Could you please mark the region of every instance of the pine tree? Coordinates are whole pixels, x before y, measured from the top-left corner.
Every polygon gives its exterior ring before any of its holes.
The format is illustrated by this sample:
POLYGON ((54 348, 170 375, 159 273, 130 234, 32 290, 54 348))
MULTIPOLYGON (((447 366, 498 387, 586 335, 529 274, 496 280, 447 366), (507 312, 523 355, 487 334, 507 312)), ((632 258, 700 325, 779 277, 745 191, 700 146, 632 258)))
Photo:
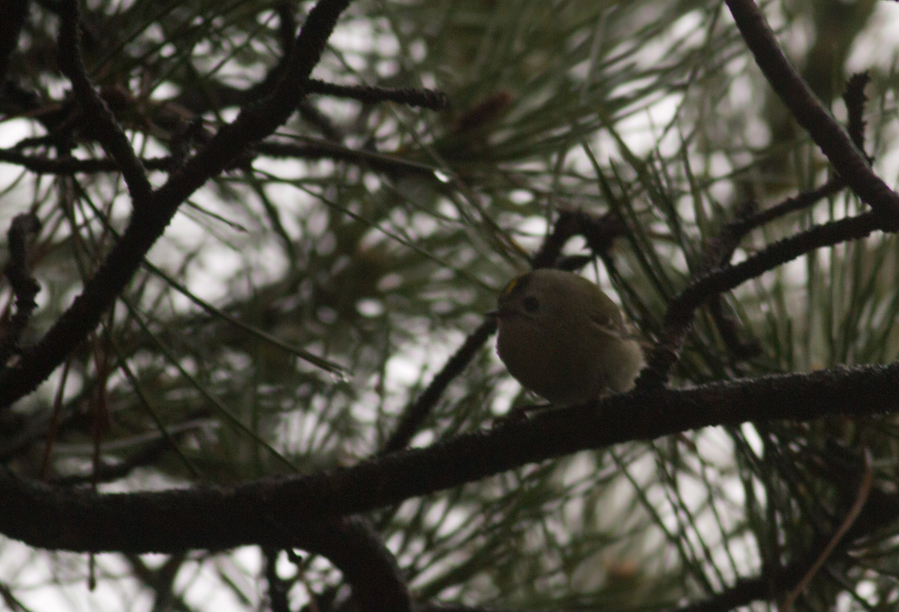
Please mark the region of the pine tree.
POLYGON ((470 609, 571 610, 889 609, 899 600, 896 557, 899 383, 897 313, 899 198, 893 190, 897 53, 886 24, 899 9, 890 3, 842 2, 569 2, 451 0, 272 2, 0 0, 0 227, 6 228, 0 382, 0 593, 10 609, 89 608, 336 610, 470 609), (618 301, 645 340, 648 365, 633 391, 580 406, 517 410, 540 403, 512 380, 495 355, 491 311, 499 291, 516 273, 551 266, 580 271, 618 301))

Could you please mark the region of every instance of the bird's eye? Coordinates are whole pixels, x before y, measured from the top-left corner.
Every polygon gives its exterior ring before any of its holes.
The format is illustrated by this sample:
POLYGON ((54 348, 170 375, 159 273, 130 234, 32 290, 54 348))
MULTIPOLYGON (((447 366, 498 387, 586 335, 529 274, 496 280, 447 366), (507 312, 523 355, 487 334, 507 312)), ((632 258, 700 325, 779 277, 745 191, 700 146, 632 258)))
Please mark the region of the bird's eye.
POLYGON ((524 298, 523 303, 524 308, 526 312, 531 313, 536 312, 539 307, 539 300, 533 296, 529 296, 524 298))

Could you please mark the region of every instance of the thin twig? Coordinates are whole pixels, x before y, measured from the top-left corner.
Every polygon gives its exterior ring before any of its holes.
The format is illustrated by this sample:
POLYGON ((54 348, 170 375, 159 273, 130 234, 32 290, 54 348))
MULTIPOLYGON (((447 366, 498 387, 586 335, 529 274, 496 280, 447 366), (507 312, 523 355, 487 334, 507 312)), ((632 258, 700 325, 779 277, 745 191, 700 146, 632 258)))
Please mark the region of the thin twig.
POLYGON ((389 88, 373 86, 343 85, 334 84, 312 78, 309 83, 308 93, 333 96, 353 99, 365 103, 372 104, 390 101, 413 107, 420 107, 432 110, 444 110, 448 105, 448 97, 442 92, 428 89, 406 88, 389 88))
POLYGON ((780 612, 792 612, 795 601, 808 585, 814 576, 818 572, 853 525, 860 514, 870 494, 873 482, 873 469, 870 449, 864 448, 864 470, 855 500, 845 518, 826 545, 824 549, 812 565, 795 586, 787 595, 779 607, 780 612))
POLYGON ((472 332, 425 389, 403 412, 395 429, 378 454, 383 455, 404 449, 416 434, 448 386, 465 368, 489 338, 496 330, 496 321, 488 318, 472 332))

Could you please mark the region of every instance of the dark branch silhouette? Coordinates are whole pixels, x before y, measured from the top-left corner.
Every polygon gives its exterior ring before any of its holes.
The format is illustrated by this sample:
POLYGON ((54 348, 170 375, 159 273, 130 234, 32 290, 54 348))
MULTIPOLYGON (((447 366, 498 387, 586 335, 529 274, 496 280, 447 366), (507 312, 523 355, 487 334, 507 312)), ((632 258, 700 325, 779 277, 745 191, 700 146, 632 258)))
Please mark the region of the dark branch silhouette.
POLYGON ((15 312, 10 319, 0 338, 0 364, 5 364, 19 347, 21 336, 25 330, 37 305, 36 297, 41 287, 28 270, 27 249, 28 240, 40 230, 41 224, 37 216, 32 213, 24 213, 14 217, 7 234, 7 242, 10 250, 9 259, 4 272, 12 287, 15 298, 15 312))
POLYGON ((874 209, 881 221, 881 228, 887 231, 896 231, 899 227, 899 196, 882 181, 871 169, 867 159, 854 144, 848 133, 841 127, 808 87, 784 55, 764 17, 753 0, 727 0, 727 4, 744 39, 769 83, 790 111, 794 119, 806 130, 850 188, 866 203, 874 209))
MULTIPOLYGON (((305 93, 305 82, 319 58, 339 16, 350 0, 321 0, 311 11, 291 53, 286 71, 272 95, 263 102, 244 109, 233 122, 224 126, 200 152, 190 159, 164 185, 147 197, 146 202, 136 202, 130 223, 97 272, 86 284, 83 292, 32 350, 22 355, 20 362, 0 375, 0 407, 7 407, 26 394, 34 390, 98 324, 100 319, 134 275, 146 253, 161 235, 184 200, 211 178, 222 172, 250 145, 270 134, 289 118, 305 93)), ((91 104, 101 122, 105 121, 105 106, 95 98, 94 90, 84 77, 79 77, 76 68, 73 74, 79 80, 81 104, 91 104)), ((71 8, 62 18, 61 39, 71 45, 76 43, 73 33, 78 12, 71 8)), ((126 167, 133 155, 122 152, 115 136, 116 126, 106 121, 108 146, 124 159, 126 167)), ((133 176, 132 196, 144 197, 141 181, 133 176)))
POLYGON ((784 420, 803 421, 835 414, 862 416, 893 411, 899 389, 899 363, 886 366, 870 366, 771 376, 705 385, 688 389, 614 395, 595 403, 537 413, 526 420, 509 422, 488 432, 461 435, 425 449, 414 449, 365 461, 353 467, 279 479, 265 479, 229 488, 201 487, 161 492, 99 495, 91 492, 52 487, 0 473, 0 532, 36 547, 80 551, 174 552, 192 548, 220 550, 248 543, 282 546, 284 530, 301 534, 318 522, 384 508, 410 498, 452 488, 525 465, 632 440, 648 440, 703 427, 784 420), (270 517, 272 521, 259 521, 260 516, 270 517))

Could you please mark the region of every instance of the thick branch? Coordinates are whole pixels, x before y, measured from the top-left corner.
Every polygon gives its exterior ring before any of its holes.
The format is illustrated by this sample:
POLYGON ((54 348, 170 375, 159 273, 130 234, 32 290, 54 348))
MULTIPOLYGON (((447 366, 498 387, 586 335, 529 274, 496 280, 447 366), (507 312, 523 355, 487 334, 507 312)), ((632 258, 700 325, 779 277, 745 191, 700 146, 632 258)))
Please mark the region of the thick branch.
POLYGON ((490 431, 459 436, 429 448, 411 450, 366 461, 356 466, 291 478, 262 480, 227 489, 205 488, 161 492, 99 495, 86 491, 62 489, 19 479, 7 473, 0 474, 0 532, 36 547, 82 551, 170 552, 194 548, 217 550, 250 543, 283 546, 283 532, 302 533, 317 521, 366 512, 491 476, 525 465, 631 440, 646 440, 713 425, 737 425, 747 421, 808 420, 831 414, 871 415, 897 409, 899 393, 899 362, 886 366, 870 366, 774 376, 707 385, 683 390, 662 389, 648 394, 613 395, 599 403, 538 413, 528 421, 510 423, 490 431))

